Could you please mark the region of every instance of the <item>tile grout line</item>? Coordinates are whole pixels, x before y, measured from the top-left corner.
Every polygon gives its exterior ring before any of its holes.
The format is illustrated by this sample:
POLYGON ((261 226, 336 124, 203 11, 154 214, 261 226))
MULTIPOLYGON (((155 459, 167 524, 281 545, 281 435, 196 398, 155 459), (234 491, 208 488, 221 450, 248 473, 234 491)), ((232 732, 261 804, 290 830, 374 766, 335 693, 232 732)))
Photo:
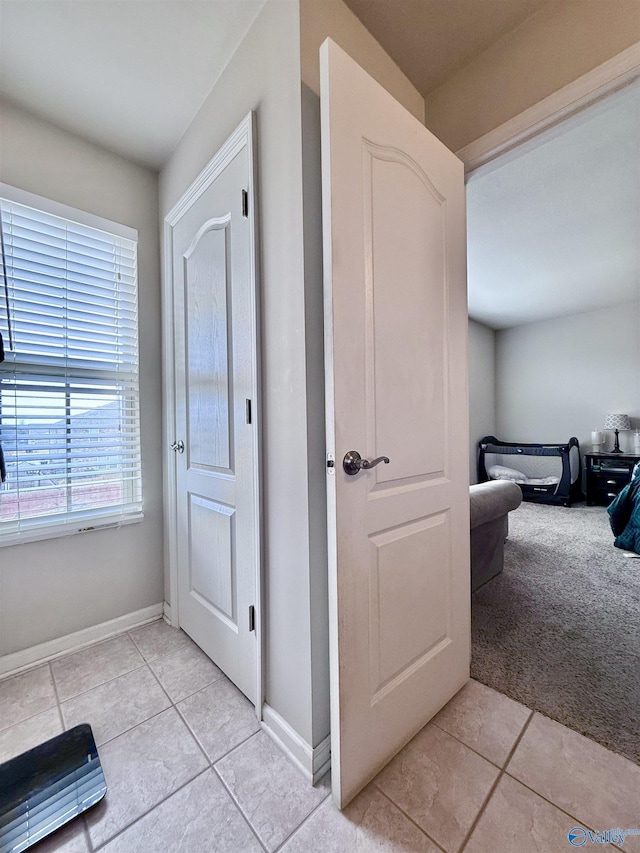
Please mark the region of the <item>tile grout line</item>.
MULTIPOLYGON (((57 685, 51 667, 51 662, 41 664, 38 668, 48 667, 54 693, 55 703, 5 728, 0 730, 0 734, 16 726, 33 719, 41 714, 51 710, 56 709, 61 723, 63 732, 67 730, 67 726, 63 714, 63 705, 106 685, 112 683, 118 679, 133 672, 138 672, 146 667, 151 673, 170 704, 168 707, 155 712, 144 719, 102 742, 99 747, 102 747, 116 739, 118 737, 131 731, 138 726, 158 716, 170 707, 174 707, 183 721, 187 726, 189 732, 196 741, 198 746, 202 751, 209 765, 212 766, 213 762, 211 762, 203 747, 193 733, 187 721, 177 706, 178 703, 173 701, 162 684, 157 675, 148 662, 143 658, 142 664, 129 671, 122 673, 83 692, 70 697, 66 699, 60 700, 57 685)), ((225 678, 227 677, 222 673, 220 677, 178 701, 182 702, 225 678)), ((109 642, 109 639, 93 644, 98 645, 109 642)), ((168 655, 160 656, 157 660, 170 655, 171 651, 168 655)), ((241 744, 236 744, 231 751, 241 744)), ((76 653, 70 653, 70 657, 76 653)), ((225 753, 221 758, 229 753, 225 753)))
MULTIPOLYGON (((146 661, 141 665, 132 670, 123 673, 97 685, 83 692, 62 700, 59 699, 57 686, 52 671, 51 674, 55 698, 55 703, 41 710, 36 713, 22 719, 0 730, 0 734, 16 726, 33 719, 43 713, 57 707, 63 727, 63 731, 67 729, 62 714, 62 705, 75 699, 86 695, 92 691, 112 682, 125 675, 128 675, 143 668, 146 664, 146 661)), ((42 667, 50 667, 50 663, 41 664, 42 667)), ((11 676, 14 677, 19 677, 22 673, 17 676, 11 676)), ((109 741, 105 741, 106 744, 109 741)), ((129 731, 130 729, 125 730, 129 731)))
POLYGON ((431 842, 443 853, 447 853, 444 847, 430 835, 406 812, 381 788, 378 785, 374 778, 373 784, 378 792, 397 810, 426 837, 431 842))
POLYGON ((85 840, 89 853, 94 853, 95 848, 94 847, 90 836, 86 814, 84 812, 82 816, 83 820, 83 833, 85 840))
POLYGON ((178 707, 178 703, 174 703, 170 696, 161 683, 158 677, 149 664, 147 665, 153 676, 156 680, 167 697, 170 703, 170 707, 174 710, 184 725, 188 733, 204 757, 208 768, 211 768, 213 765, 203 746, 192 730, 183 714, 178 707))
MULTIPOLYGON (((140 646, 132 635, 131 631, 126 632, 129 638, 146 663, 149 664, 154 661, 159 660, 162 658, 178 652, 192 644, 202 651, 186 632, 179 628, 173 629, 169 625, 169 630, 177 630, 187 638, 190 643, 179 648, 163 653, 158 654, 154 657, 150 658, 147 657, 140 646)), ((155 624, 158 622, 163 621, 161 616, 159 619, 150 624, 155 624)), ((149 626, 145 625, 138 629, 132 629, 135 630, 140 630, 149 626)))
MULTIPOLYGON (((217 766, 221 761, 240 748, 251 739, 261 734, 264 730, 260 729, 258 731, 251 734, 240 743, 231 748, 225 755, 220 757, 212 766, 218 776, 248 823, 251 824, 250 820, 245 814, 238 800, 228 787, 217 766)), ((295 826, 276 848, 271 853, 277 853, 306 822, 323 804, 331 795, 330 789, 325 796, 320 801, 303 819, 299 824, 295 826)), ((266 849, 266 845, 261 842, 262 846, 266 849)))
POLYGON ((36 713, 24 718, 1 729, 0 730, 0 735, 6 732, 15 727, 34 719, 42 714, 60 707, 58 702, 54 702, 54 703, 36 713))
POLYGON ((483 803, 480 809, 472 823, 462 843, 458 849, 457 853, 462 853, 467 845, 488 805, 492 798, 501 780, 506 773, 506 769, 510 761, 521 742, 535 713, 532 709, 521 731, 508 754, 503 766, 500 770, 483 803))
MULTIPOLYGON (((38 660, 19 668, 17 672, 13 671, 0 675, 0 688, 4 682, 28 673, 32 672, 37 669, 57 662, 95 647, 108 643, 125 635, 129 636, 129 629, 123 629, 123 630, 109 637, 93 641, 79 648, 60 652, 48 657, 38 660)), ((138 650, 134 643, 136 650, 138 650)))
POLYGON ((156 803, 148 810, 136 818, 130 823, 115 833, 106 840, 97 846, 92 848, 93 851, 98 851, 102 849, 112 842, 112 841, 126 832, 138 823, 144 818, 152 814, 154 810, 158 808, 176 794, 190 784, 211 770, 211 767, 205 767, 190 779, 185 782, 156 803))
MULTIPOLYGON (((56 706, 61 724, 63 733, 67 730, 63 716, 61 702, 59 696, 58 688, 50 661, 48 662, 51 678, 56 699, 56 706)), ((94 849, 90 837, 88 830, 88 826, 85 813, 82 813, 81 817, 82 823, 82 834, 89 853, 93 853, 94 849)))
MULTIPOLYGON (((88 690, 64 700, 64 703, 74 700, 80 696, 84 696, 92 691, 112 682, 125 675, 129 675, 133 672, 137 672, 145 668, 149 671, 169 703, 169 706, 154 713, 137 723, 105 741, 100 744, 100 747, 104 746, 122 735, 131 731, 140 725, 158 716, 171 708, 175 708, 179 716, 187 726, 189 732, 196 741, 199 748, 204 752, 202 747, 193 734, 186 721, 173 701, 159 679, 157 675, 140 651, 133 638, 129 637, 138 652, 142 658, 142 664, 132 669, 102 683, 88 690)), ((163 657, 167 657, 174 652, 170 652, 165 655, 161 655, 154 660, 159 660, 163 657)), ((208 756, 204 753, 205 758, 210 766, 211 766, 208 756)), ((59 703, 60 709, 60 713, 62 713, 62 703, 59 703)), ((54 690, 55 688, 55 679, 54 681, 54 690)), ((64 727, 64 719, 63 721, 63 729, 64 727)))
POLYGON ((265 843, 263 843, 249 819, 244 812, 236 798, 217 769, 215 765, 212 765, 212 770, 220 782, 223 788, 231 800, 234 806, 240 814, 252 834, 256 839, 261 849, 265 851, 265 853, 270 853, 265 843))
MULTIPOLYGON (((152 720, 174 707, 171 703, 170 705, 157 711, 156 711, 147 717, 104 741, 96 745, 99 749, 111 743, 119 737, 132 731, 139 726, 152 720)), ((60 708, 61 710, 64 703, 61 703, 60 708)), ((142 669, 143 667, 138 668, 142 669)))
POLYGON ((60 705, 74 700, 106 685, 122 677, 138 671, 146 665, 146 661, 144 659, 142 663, 129 670, 122 672, 115 676, 97 684, 81 692, 60 700, 60 705))
POLYGON ((192 692, 179 699, 174 701, 169 694, 166 688, 164 688, 158 675, 149 662, 147 665, 161 685, 162 686, 173 705, 177 707, 179 703, 183 702, 224 679, 229 680, 227 676, 223 673, 212 681, 198 688, 192 692))
MULTIPOLYGON (((41 714, 51 710, 57 706, 59 706, 59 701, 57 697, 57 692, 55 683, 49 662, 45 662, 40 664, 32 669, 30 672, 40 668, 48 668, 54 692, 54 702, 50 705, 13 723, 8 726, 0 728, 0 734, 1 734, 16 726, 33 719, 41 714)), ((15 678, 18 678, 25 673, 22 672, 15 675, 10 676, 4 680, 7 682, 15 678)), ((0 691, 3 685, 3 680, 0 678, 0 691)))
MULTIPOLYGON (((100 743, 99 746, 96 742, 96 747, 99 749, 111 743, 119 737, 132 731, 136 728, 170 710, 170 708, 165 708, 154 713, 148 717, 133 725, 114 736, 100 743)), ((66 726, 63 731, 67 731, 66 726)))
POLYGON ((310 819, 326 802, 331 795, 331 790, 312 810, 302 821, 299 825, 295 827, 272 853, 279 853, 284 847, 302 828, 310 819))
POLYGON ((168 692, 164 687, 159 678, 155 672, 147 661, 145 661, 145 665, 169 702, 171 707, 176 707, 176 702, 175 704, 168 692))
POLYGON ((501 770, 502 766, 491 759, 487 758, 487 756, 468 744, 458 736, 448 731, 432 721, 426 725, 433 725, 436 727, 442 732, 449 736, 486 761, 494 767, 501 770))
MULTIPOLYGON (((204 746, 190 725, 188 720, 182 709, 178 707, 181 703, 216 684, 224 679, 229 680, 222 672, 222 676, 209 684, 195 691, 191 694, 174 703, 171 699, 167 692, 169 700, 188 730, 190 734, 202 752, 210 767, 214 767, 216 763, 227 757, 231 753, 240 747, 250 739, 260 732, 260 728, 257 732, 253 732, 232 747, 226 752, 215 759, 211 760, 204 746)), ((149 666, 154 676, 162 688, 162 685, 157 675, 149 666)))
POLYGON ((48 665, 50 671, 50 675, 53 687, 56 703, 56 707, 62 728, 63 734, 66 730, 65 722, 63 717, 61 704, 57 687, 50 661, 48 665))
MULTIPOLYGON (((55 701, 50 705, 5 727, 0 729, 0 734, 16 726, 31 720, 40 715, 55 708, 57 708, 64 731, 66 730, 66 725, 62 713, 62 706, 70 702, 95 690, 113 682, 122 677, 147 667, 150 671, 167 697, 172 706, 177 708, 177 703, 173 701, 159 680, 155 672, 147 661, 143 658, 141 664, 130 670, 121 673, 82 692, 64 699, 60 699, 56 682, 50 662, 39 664, 31 670, 48 668, 49 670, 54 692, 55 701)), ((221 676, 203 687, 199 688, 192 693, 179 700, 180 703, 227 677, 221 672, 221 676)), ((9 677, 6 681, 19 677, 24 673, 20 673, 9 677)), ((93 645, 99 645, 109 642, 113 637, 93 645)), ((153 660, 159 660, 174 653, 170 653, 153 660)), ((135 725, 122 732, 122 734, 136 727, 135 725)), ((102 746, 114 739, 117 735, 103 743, 102 746)), ((149 719, 161 712, 157 712, 147 719, 149 719)), ((0 678, 0 691, 2 687, 2 681, 0 678)), ((70 657, 77 653, 69 653, 70 657)), ((62 657, 57 660, 62 660, 62 657)))
POLYGON ((145 664, 147 662, 145 657, 142 652, 135 639, 132 635, 131 631, 127 630, 127 635, 133 644, 136 649, 143 658, 145 660, 145 664))
MULTIPOLYGON (((575 822, 575 826, 580 826, 593 832, 598 832, 592 826, 579 818, 545 796, 517 777, 505 770, 504 774, 517 783, 521 785, 526 789, 563 814, 575 822)), ((616 845, 609 842, 614 849, 620 849, 616 845)))
POLYGON ((218 758, 211 762, 213 767, 214 767, 220 762, 225 759, 245 744, 250 740, 255 737, 262 732, 262 728, 257 731, 252 733, 246 737, 240 742, 236 744, 232 747, 226 752, 218 758))
MULTIPOLYGON (((51 664, 53 662, 49 661, 48 664, 53 685, 54 692, 56 699, 56 705, 62 728, 62 733, 66 732, 66 725, 63 717, 61 704, 57 685, 51 664)), ((82 823, 82 834, 89 853, 93 853, 94 849, 91 840, 88 829, 88 825, 85 812, 81 814, 82 823)))

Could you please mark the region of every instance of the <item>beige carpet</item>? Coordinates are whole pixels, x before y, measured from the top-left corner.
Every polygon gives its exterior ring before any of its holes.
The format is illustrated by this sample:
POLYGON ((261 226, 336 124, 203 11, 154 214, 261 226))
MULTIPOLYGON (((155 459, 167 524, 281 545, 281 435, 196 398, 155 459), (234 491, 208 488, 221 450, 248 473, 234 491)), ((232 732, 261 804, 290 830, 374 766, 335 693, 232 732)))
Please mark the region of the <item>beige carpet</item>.
POLYGON ((613 547, 613 540, 605 508, 578 506, 569 509, 525 503, 510 515, 510 535, 505 547, 505 571, 472 595, 472 677, 587 736, 640 764, 640 561, 613 547))

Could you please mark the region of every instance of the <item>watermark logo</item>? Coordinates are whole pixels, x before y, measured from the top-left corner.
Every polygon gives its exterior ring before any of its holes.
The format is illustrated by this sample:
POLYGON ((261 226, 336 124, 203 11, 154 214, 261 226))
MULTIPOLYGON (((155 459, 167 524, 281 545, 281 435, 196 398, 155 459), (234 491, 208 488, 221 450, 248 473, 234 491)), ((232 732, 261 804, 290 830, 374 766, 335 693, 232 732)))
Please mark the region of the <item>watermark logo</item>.
POLYGON ((587 831, 580 827, 575 827, 569 831, 568 836, 568 840, 570 844, 576 847, 581 847, 586 843, 587 839, 587 831))
POLYGON ((593 844, 615 844, 622 845, 628 836, 640 836, 640 829, 626 829, 616 828, 604 831, 593 831, 585 829, 582 827, 574 827, 568 833, 567 837, 570 844, 575 847, 582 847, 588 843, 593 844))

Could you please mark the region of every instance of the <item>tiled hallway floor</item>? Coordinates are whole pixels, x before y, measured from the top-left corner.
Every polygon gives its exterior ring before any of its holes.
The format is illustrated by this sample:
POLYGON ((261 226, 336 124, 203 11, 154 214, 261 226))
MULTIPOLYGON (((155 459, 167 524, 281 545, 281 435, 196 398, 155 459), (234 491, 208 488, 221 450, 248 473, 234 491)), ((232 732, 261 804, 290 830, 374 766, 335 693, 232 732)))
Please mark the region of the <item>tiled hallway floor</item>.
MULTIPOLYGON (((471 682, 425 727, 342 814, 331 803, 328 778, 313 789, 259 726, 249 703, 185 634, 159 621, 0 682, 0 762, 80 722, 91 722, 107 781, 107 798, 87 815, 33 849, 38 853, 255 853, 458 853, 559 853, 573 849, 566 835, 574 826, 594 831, 640 829, 640 767, 477 682, 471 682)), ((640 835, 630 835, 619 849, 640 852, 640 835)), ((586 839, 583 849, 613 849, 586 839)))

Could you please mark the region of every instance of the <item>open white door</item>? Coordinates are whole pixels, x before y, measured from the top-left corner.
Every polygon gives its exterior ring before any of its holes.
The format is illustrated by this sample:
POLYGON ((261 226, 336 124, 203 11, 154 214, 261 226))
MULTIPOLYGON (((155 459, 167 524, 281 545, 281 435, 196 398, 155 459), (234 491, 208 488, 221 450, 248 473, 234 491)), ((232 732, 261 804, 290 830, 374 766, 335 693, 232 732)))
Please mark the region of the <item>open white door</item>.
POLYGON ((463 164, 334 43, 327 39, 321 49, 321 94, 328 456, 327 480, 329 509, 332 775, 334 798, 341 808, 394 756, 469 679, 470 621, 465 204, 463 164), (350 476, 342 466, 348 451, 358 451, 366 461, 385 455, 391 460, 350 476))
POLYGON ((257 311, 253 137, 253 115, 248 115, 167 217, 172 262, 175 377, 175 456, 176 558, 178 623, 255 705, 261 714, 260 607, 260 485, 258 407, 258 320, 257 311))

